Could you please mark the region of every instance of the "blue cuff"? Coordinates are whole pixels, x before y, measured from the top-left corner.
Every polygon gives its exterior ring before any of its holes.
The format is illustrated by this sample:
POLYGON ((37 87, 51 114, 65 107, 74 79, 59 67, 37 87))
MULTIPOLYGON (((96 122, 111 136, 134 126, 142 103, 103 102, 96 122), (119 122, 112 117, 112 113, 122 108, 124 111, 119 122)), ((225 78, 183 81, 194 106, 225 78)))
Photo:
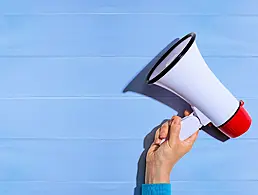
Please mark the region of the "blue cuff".
POLYGON ((167 183, 164 183, 160 184, 142 184, 142 195, 171 195, 171 184, 167 183))

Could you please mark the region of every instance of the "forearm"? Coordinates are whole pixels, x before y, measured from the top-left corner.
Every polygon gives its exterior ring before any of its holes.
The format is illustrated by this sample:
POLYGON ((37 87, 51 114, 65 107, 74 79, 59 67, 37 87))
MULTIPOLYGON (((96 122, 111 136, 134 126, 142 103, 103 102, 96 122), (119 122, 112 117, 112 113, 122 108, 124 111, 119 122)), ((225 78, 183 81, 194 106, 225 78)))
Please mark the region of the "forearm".
MULTIPOLYGON (((142 184, 142 195, 171 195, 171 191, 170 176, 172 170, 177 161, 183 157, 187 152, 189 152, 198 136, 198 131, 187 139, 183 141, 179 139, 179 135, 181 127, 181 118, 177 116, 173 116, 172 119, 167 122, 163 123, 161 127, 156 131, 153 143, 148 150, 146 158, 145 183, 146 184, 142 184), (164 143, 161 141, 165 139, 164 143)), ((190 113, 185 112, 185 116, 188 116, 190 113)))
POLYGON ((142 195, 171 195, 170 175, 170 172, 166 171, 167 170, 163 168, 164 166, 163 162, 157 163, 159 162, 152 163, 152 162, 146 163, 145 178, 145 184, 142 185, 142 195))

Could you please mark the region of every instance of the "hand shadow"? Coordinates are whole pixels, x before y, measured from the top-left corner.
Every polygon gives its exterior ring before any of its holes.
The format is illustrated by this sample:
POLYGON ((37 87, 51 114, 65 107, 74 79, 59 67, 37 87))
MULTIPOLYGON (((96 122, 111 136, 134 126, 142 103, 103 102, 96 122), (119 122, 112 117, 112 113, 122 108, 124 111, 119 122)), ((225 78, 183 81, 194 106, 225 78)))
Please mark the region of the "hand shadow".
MULTIPOLYGON (((179 97, 175 94, 168 90, 156 85, 150 85, 146 84, 146 77, 148 73, 158 60, 170 47, 176 43, 179 39, 177 38, 170 43, 156 56, 136 75, 128 85, 124 88, 123 93, 129 92, 129 91, 141 94, 154 99, 168 106, 176 111, 178 116, 183 117, 184 110, 192 111, 191 106, 185 101, 179 97)), ((145 160, 146 154, 154 138, 155 133, 159 126, 153 129, 144 139, 144 150, 139 159, 138 164, 138 168, 136 181, 137 185, 134 191, 134 195, 141 195, 141 186, 144 182, 145 170, 145 160)), ((218 140, 224 142, 230 138, 224 134, 215 127, 213 126, 206 126, 201 129, 211 136, 218 140)))
POLYGON ((144 150, 141 155, 138 161, 137 171, 136 182, 136 186, 134 189, 134 195, 141 195, 142 184, 145 182, 145 176, 146 160, 146 156, 149 149, 154 140, 155 134, 155 133, 161 126, 164 123, 169 120, 164 120, 161 124, 154 128, 150 133, 145 136, 143 144, 144 150))

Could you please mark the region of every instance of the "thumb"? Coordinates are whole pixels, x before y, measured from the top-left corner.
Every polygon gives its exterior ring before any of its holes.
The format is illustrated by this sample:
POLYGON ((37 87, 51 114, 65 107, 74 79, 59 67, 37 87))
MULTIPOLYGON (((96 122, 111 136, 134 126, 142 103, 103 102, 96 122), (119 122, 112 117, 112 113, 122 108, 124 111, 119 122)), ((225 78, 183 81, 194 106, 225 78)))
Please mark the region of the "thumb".
POLYGON ((193 145, 197 138, 199 133, 199 130, 197 131, 192 135, 185 140, 183 141, 190 145, 193 145))

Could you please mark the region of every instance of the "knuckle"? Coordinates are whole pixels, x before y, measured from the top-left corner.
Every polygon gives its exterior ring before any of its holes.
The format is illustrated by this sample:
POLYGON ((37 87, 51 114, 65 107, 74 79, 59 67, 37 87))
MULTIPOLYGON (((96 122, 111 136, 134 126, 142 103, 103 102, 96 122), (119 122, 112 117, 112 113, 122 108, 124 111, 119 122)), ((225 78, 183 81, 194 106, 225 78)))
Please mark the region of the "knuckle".
POLYGON ((161 126, 161 130, 167 129, 168 127, 168 122, 166 122, 161 126))
POLYGON ((181 120, 181 117, 177 116, 174 116, 174 119, 177 120, 181 120))
POLYGON ((170 148, 173 149, 177 147, 177 146, 176 142, 172 141, 171 141, 168 143, 170 148))

